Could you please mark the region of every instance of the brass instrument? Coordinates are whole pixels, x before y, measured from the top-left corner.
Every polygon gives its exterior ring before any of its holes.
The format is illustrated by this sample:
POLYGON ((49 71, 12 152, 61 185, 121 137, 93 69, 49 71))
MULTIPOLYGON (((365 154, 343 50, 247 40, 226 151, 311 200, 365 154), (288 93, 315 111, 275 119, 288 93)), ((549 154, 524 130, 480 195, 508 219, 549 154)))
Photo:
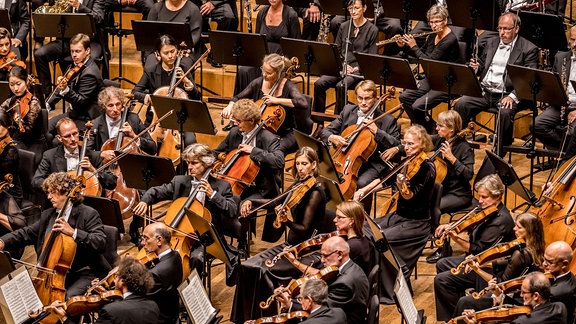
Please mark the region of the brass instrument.
POLYGON ((54 5, 50 6, 49 3, 45 3, 34 11, 34 13, 42 13, 40 14, 49 13, 64 13, 71 12, 70 7, 67 0, 55 0, 54 5))
MULTIPOLYGON (((400 34, 398 34, 388 39, 377 42, 377 47, 380 47, 387 44, 396 42, 400 40, 404 36, 400 34)), ((416 38, 427 36, 433 34, 435 34, 443 30, 437 30, 439 31, 434 31, 424 32, 420 33, 408 34, 416 38)))
POLYGON ((317 37, 317 41, 320 42, 327 43, 328 41, 328 36, 330 25, 331 16, 326 14, 323 12, 321 12, 321 23, 319 33, 317 37))

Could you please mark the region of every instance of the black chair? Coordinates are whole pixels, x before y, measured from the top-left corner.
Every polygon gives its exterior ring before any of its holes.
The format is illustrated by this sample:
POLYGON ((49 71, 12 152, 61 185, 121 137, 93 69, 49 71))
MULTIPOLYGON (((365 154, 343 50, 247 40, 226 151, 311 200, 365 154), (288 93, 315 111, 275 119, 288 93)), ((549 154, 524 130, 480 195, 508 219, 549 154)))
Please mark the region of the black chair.
POLYGON ((23 199, 21 204, 21 208, 29 225, 39 219, 41 211, 41 207, 44 203, 45 195, 39 192, 36 192, 32 186, 32 180, 36 170, 35 157, 35 153, 27 150, 18 149, 19 159, 19 169, 18 171, 23 193, 23 199))
POLYGON ((368 280, 370 287, 370 291, 369 296, 372 296, 377 295, 379 299, 379 286, 380 268, 379 264, 375 264, 370 272, 368 276, 368 280))
POLYGON ((311 134, 313 127, 314 123, 311 117, 311 113, 313 105, 313 97, 308 95, 304 94, 307 102, 307 109, 295 108, 294 115, 295 117, 296 129, 306 134, 311 134))
POLYGON ((118 245, 117 242, 120 238, 119 232, 116 227, 107 225, 103 225, 106 236, 106 247, 104 253, 101 254, 101 262, 103 273, 101 273, 101 277, 109 273, 108 272, 114 268, 119 258, 120 258, 117 252, 118 245))
POLYGON ((52 148, 52 142, 54 139, 54 135, 49 132, 48 127, 49 113, 47 109, 41 109, 42 127, 42 132, 44 135, 46 139, 47 145, 48 143, 48 148, 52 148))
POLYGON ((378 324, 379 322, 379 309, 380 305, 379 303, 379 299, 377 295, 372 295, 369 301, 369 303, 367 320, 367 324, 378 324))

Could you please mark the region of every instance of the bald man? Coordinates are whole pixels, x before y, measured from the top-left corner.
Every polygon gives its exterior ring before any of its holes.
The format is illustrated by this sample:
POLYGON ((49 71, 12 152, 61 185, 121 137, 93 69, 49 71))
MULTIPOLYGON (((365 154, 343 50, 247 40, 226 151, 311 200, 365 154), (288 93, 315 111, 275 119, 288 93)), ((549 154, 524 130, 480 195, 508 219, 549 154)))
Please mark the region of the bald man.
POLYGON ((573 323, 574 317, 574 311, 576 304, 576 279, 574 275, 570 270, 570 266, 573 255, 573 251, 569 244, 564 241, 557 241, 552 243, 545 249, 543 265, 545 271, 550 273, 555 277, 549 281, 551 281, 551 301, 560 302, 564 304, 567 310, 568 323, 573 323))
POLYGON ((179 254, 170 248, 171 230, 163 223, 157 222, 146 226, 141 237, 143 247, 147 253, 154 253, 159 257, 149 265, 154 281, 154 286, 149 292, 147 296, 156 302, 160 310, 160 323, 170 324, 174 324, 178 318, 179 308, 179 294, 177 290, 182 281, 183 274, 182 265, 182 261, 179 254))

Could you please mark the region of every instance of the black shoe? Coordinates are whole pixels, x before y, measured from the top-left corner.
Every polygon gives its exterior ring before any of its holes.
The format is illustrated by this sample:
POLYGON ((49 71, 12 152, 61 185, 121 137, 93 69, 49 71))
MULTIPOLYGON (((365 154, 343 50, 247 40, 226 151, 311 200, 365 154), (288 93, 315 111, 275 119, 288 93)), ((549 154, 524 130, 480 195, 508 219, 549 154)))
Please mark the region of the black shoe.
POLYGON ((248 252, 247 244, 245 243, 239 243, 238 246, 237 251, 238 249, 238 258, 246 260, 249 256, 247 250, 248 252))
POLYGON ((213 67, 218 68, 222 68, 223 66, 222 64, 215 62, 211 53, 210 53, 207 58, 207 62, 211 64, 213 67))
POLYGON ((229 124, 222 128, 222 131, 229 131, 234 127, 234 123, 230 122, 229 124))
POLYGON ((426 258, 426 262, 431 263, 435 263, 443 257, 442 255, 443 253, 443 247, 441 247, 437 249, 437 250, 427 257, 426 258))
POLYGON ((139 232, 138 231, 134 232, 131 231, 129 234, 130 236, 130 241, 138 247, 140 246, 141 240, 141 236, 139 232))

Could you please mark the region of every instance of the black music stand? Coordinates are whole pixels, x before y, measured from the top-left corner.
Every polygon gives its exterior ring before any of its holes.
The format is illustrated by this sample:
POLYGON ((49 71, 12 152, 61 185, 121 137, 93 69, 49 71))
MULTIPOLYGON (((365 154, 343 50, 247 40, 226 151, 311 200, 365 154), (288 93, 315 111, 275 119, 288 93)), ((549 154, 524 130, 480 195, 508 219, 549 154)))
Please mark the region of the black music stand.
POLYGON ((381 84, 385 88, 389 85, 405 89, 417 89, 417 84, 408 61, 405 59, 394 57, 354 52, 354 54, 358 62, 360 70, 365 77, 366 80, 372 80, 377 84, 381 84))
POLYGON ((403 20, 404 30, 408 34, 409 20, 427 21, 427 12, 432 5, 437 2, 434 0, 397 0, 395 1, 381 1, 382 6, 385 13, 387 17, 394 18, 398 18, 403 20))
POLYGON ((115 227, 118 229, 119 233, 125 233, 125 229, 121 211, 120 206, 118 200, 104 197, 92 196, 84 196, 83 203, 88 206, 94 208, 99 214, 103 224, 115 227))
POLYGON ((424 70, 431 89, 438 91, 446 92, 448 95, 448 109, 451 109, 452 94, 464 95, 481 98, 482 96, 482 89, 475 72, 469 65, 426 59, 422 59, 420 62, 424 70))
POLYGON ((297 130, 294 130, 294 135, 297 142, 299 148, 306 146, 310 147, 317 152, 319 159, 319 163, 318 168, 319 174, 328 179, 337 183, 343 182, 341 175, 337 173, 332 157, 327 147, 320 141, 308 135, 297 130))
MULTIPOLYGON (((193 100, 169 97, 152 95, 151 100, 154 107, 159 116, 162 116, 174 109, 174 113, 162 121, 162 127, 179 131, 181 135, 180 137, 181 141, 179 147, 181 155, 185 149, 184 136, 184 132, 191 132, 215 135, 217 131, 214 125, 208 108, 205 102, 193 100)), ((182 162, 179 166, 181 171, 185 169, 182 162)))
POLYGON ((222 64, 236 65, 237 70, 239 65, 248 66, 260 66, 262 61, 263 57, 269 53, 265 35, 213 30, 208 31, 214 62, 222 64))
POLYGON ((187 208, 184 209, 184 210, 188 219, 193 227, 199 242, 203 248, 203 272, 201 275, 204 285, 208 290, 208 296, 211 297, 211 290, 210 271, 208 271, 208 260, 207 253, 208 253, 217 259, 221 260, 226 266, 231 267, 231 261, 226 249, 227 244, 221 238, 213 224, 199 215, 187 208))
POLYGON ((522 21, 522 25, 519 32, 520 36, 524 37, 536 45, 537 47, 551 50, 564 51, 569 47, 565 35, 565 31, 562 18, 557 15, 555 15, 525 11, 519 11, 518 14, 522 21))
POLYGON ((282 38, 280 42, 284 55, 288 57, 298 57, 300 64, 306 65, 307 83, 306 93, 310 95, 310 75, 326 75, 340 77, 340 72, 342 69, 342 61, 337 46, 334 44, 330 44, 319 42, 287 38, 282 38))
POLYGON ((11 96, 11 91, 9 87, 8 81, 0 81, 0 102, 3 102, 11 96))
POLYGON ((13 261, 12 260, 10 253, 7 251, 0 251, 0 278, 3 278, 12 272, 16 269, 13 261))
MULTIPOLYGON (((532 125, 535 125, 536 119, 538 113, 537 102, 543 102, 558 106, 566 106, 568 102, 568 98, 559 75, 556 73, 516 65, 508 64, 507 71, 516 92, 516 96, 520 99, 528 100, 532 101, 532 125)), ((531 162, 530 169, 530 190, 533 190, 533 180, 534 158, 537 156, 544 156, 548 153, 535 147, 536 138, 532 136, 531 143, 531 147, 526 148, 522 148, 521 152, 526 153, 531 162)))
POLYGON ((174 22, 166 22, 142 20, 133 20, 132 23, 136 45, 138 51, 147 51, 152 52, 156 50, 156 42, 159 37, 166 34, 172 36, 175 40, 177 44, 185 43, 188 48, 192 49, 195 45, 192 40, 188 23, 174 22))
POLYGON ((339 186, 338 183, 331 179, 323 175, 320 175, 317 180, 321 183, 325 192, 327 200, 326 207, 327 209, 336 210, 336 206, 345 200, 344 199, 339 186))
POLYGON ((500 9, 496 0, 446 0, 447 5, 452 25, 474 29, 489 30, 495 30, 497 26, 500 13, 500 9))

